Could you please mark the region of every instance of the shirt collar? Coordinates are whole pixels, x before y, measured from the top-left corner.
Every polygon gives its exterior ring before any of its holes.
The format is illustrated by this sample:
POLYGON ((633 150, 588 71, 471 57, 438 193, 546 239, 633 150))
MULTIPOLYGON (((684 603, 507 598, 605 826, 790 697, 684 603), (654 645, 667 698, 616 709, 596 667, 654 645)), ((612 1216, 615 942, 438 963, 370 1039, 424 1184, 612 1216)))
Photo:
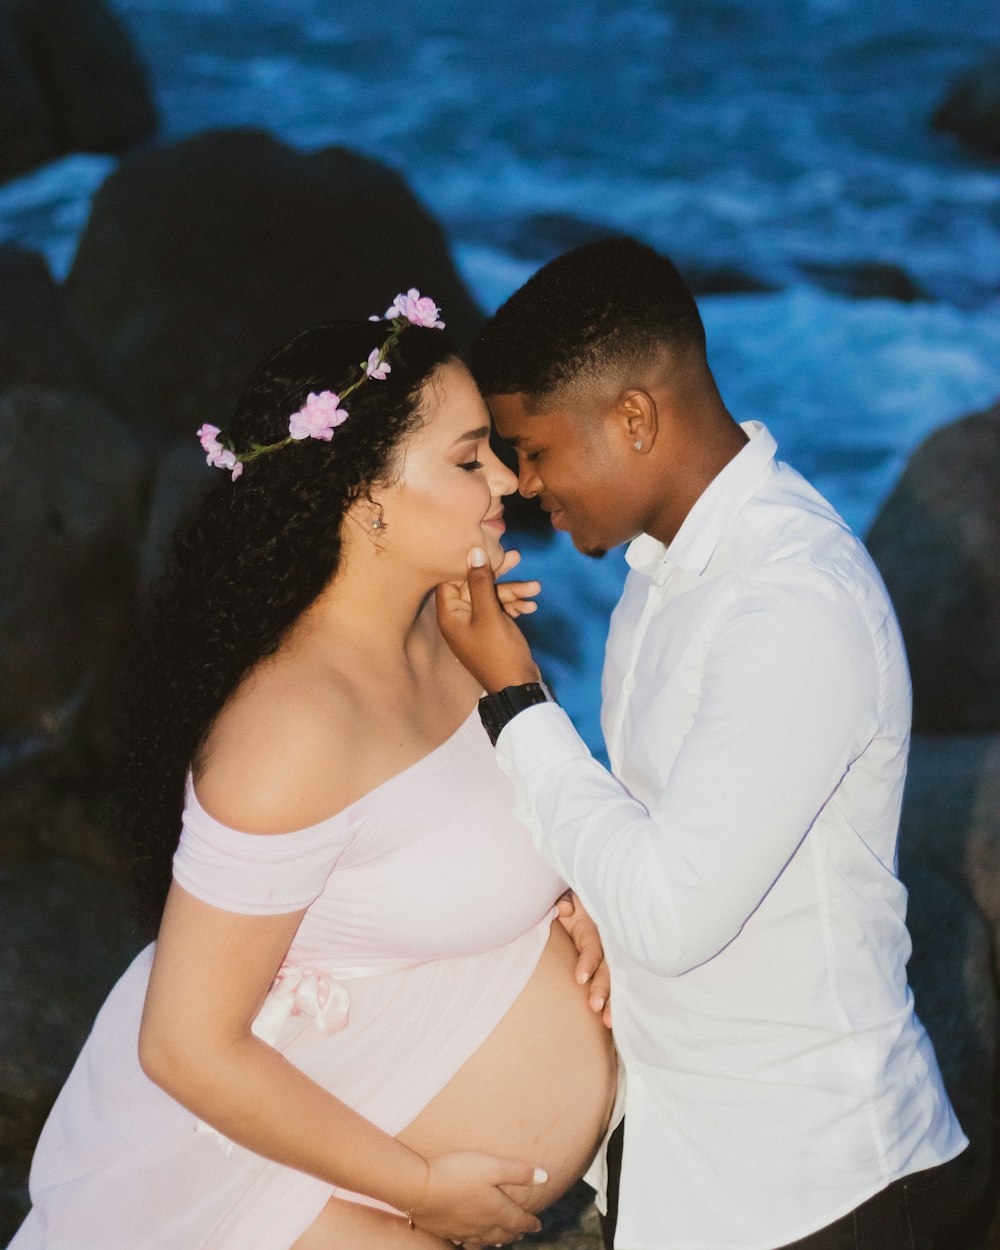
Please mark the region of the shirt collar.
POLYGON ((749 440, 741 450, 716 476, 697 499, 668 548, 648 534, 641 534, 627 547, 626 560, 631 568, 659 582, 667 576, 673 565, 700 576, 704 572, 732 516, 753 492, 763 471, 774 459, 777 447, 773 437, 761 422, 751 421, 740 424, 749 440))

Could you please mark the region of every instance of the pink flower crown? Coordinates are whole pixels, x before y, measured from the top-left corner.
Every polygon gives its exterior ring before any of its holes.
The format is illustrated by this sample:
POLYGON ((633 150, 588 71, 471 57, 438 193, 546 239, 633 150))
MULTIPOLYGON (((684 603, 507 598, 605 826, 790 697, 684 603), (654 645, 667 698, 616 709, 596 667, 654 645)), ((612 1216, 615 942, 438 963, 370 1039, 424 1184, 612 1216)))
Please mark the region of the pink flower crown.
POLYGON ((197 436, 211 466, 230 470, 233 482, 242 474, 245 465, 263 455, 277 451, 294 441, 312 438, 329 442, 335 429, 348 419, 349 412, 340 405, 344 399, 369 379, 384 380, 391 369, 386 357, 404 331, 412 325, 443 329, 440 311, 432 299, 411 288, 408 292, 398 294, 383 316, 371 316, 370 321, 391 321, 391 331, 381 347, 372 350, 367 361, 360 364, 362 375, 339 395, 329 390, 309 394, 304 405, 289 417, 287 437, 270 445, 252 443, 249 451, 237 452, 228 437, 218 427, 205 423, 198 429, 197 436))

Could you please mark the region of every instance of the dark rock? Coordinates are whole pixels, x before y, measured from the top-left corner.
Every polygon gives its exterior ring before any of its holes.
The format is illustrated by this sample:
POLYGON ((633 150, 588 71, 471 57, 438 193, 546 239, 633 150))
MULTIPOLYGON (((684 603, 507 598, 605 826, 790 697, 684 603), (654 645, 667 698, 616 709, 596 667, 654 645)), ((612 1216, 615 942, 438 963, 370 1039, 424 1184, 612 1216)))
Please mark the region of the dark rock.
POLYGON ((88 338, 104 352, 107 366, 122 388, 124 407, 161 435, 191 437, 205 419, 223 426, 252 366, 271 346, 310 325, 341 316, 382 314, 398 291, 414 286, 435 298, 457 342, 469 339, 482 320, 453 265, 441 231, 398 174, 383 165, 338 147, 301 155, 259 130, 222 130, 129 157, 98 191, 66 289, 88 338))
POLYGON ((913 677, 915 728, 932 732, 988 732, 1000 729, 1000 500, 1000 410, 1000 406, 954 422, 933 433, 914 452, 898 484, 883 505, 867 537, 867 544, 886 582, 901 623, 913 677))
POLYGON ((593 1203, 594 1191, 584 1181, 578 1181, 559 1199, 549 1208, 538 1214, 543 1228, 536 1234, 528 1234, 524 1239, 526 1244, 533 1245, 542 1250, 549 1246, 574 1246, 595 1245, 595 1250, 599 1250, 601 1243, 599 1237, 593 1243, 589 1239, 590 1228, 595 1225, 593 1203))
POLYGON ((908 919, 915 947, 910 969, 918 1012, 934 1042, 945 1079, 959 1117, 970 1138, 975 1164, 973 1184, 993 1174, 966 1240, 956 1239, 956 1247, 979 1247, 983 1240, 971 1234, 993 1228, 989 1246, 1000 1245, 1000 1127, 997 1097, 997 968, 1000 964, 1000 735, 916 735, 913 739, 901 822, 900 875, 912 892, 908 919))
POLYGON ((622 232, 605 224, 562 212, 542 212, 529 215, 518 221, 516 229, 506 242, 514 255, 543 264, 569 250, 618 235, 622 232))
POLYGON ((517 546, 517 532, 549 538, 554 534, 548 516, 541 508, 537 499, 526 499, 518 494, 504 498, 505 520, 511 531, 509 545, 517 546))
POLYGON ((904 878, 910 864, 924 864, 953 882, 971 899, 992 928, 1000 967, 1000 735, 913 735, 901 824, 900 863, 904 878))
MULTIPOLYGON (((970 1143, 970 1167, 960 1205, 970 1233, 985 1219, 984 1204, 992 1201, 988 1190, 997 1162, 997 1042, 1000 1012, 993 960, 993 931, 964 891, 925 864, 914 864, 904 872, 909 895, 908 922, 914 947, 908 971, 918 1014, 932 1040, 949 1097, 970 1143)), ((955 1244, 968 1244, 958 1237, 955 1244)))
POLYGON ((217 471, 208 466, 204 455, 194 439, 188 438, 175 443, 158 461, 154 473, 140 560, 140 574, 142 582, 147 584, 153 580, 161 569, 169 550, 171 536, 185 513, 214 481, 217 471))
MULTIPOLYGON (((547 212, 528 215, 513 230, 493 229, 493 240, 500 243, 515 255, 542 264, 569 250, 622 234, 621 230, 567 213, 547 212)), ((707 264, 679 255, 671 255, 673 260, 695 295, 768 292, 777 289, 775 285, 733 266, 722 264, 707 264)))
POLYGON ((51 1105, 74 1062, 104 997, 140 947, 123 888, 81 865, 50 858, 33 864, 0 865, 0 943, 5 954, 0 964, 0 991, 5 1005, 0 1017, 0 1244, 7 1243, 27 1209, 26 1179, 35 1142, 51 1105))
POLYGON ((0 245, 0 392, 18 385, 34 385, 84 392, 105 398, 108 392, 95 354, 72 322, 62 289, 57 285, 41 255, 9 245, 0 245))
POLYGON ((840 264, 800 261, 797 267, 816 285, 833 293, 859 299, 885 298, 902 302, 928 301, 932 297, 905 270, 894 264, 876 261, 860 261, 840 264))
POLYGON ((989 159, 1000 160, 1000 54, 994 54, 983 63, 969 70, 955 82, 933 116, 932 123, 935 129, 953 133, 972 150, 989 159))
POLYGON ((145 73, 125 28, 103 0, 0 0, 0 180, 69 152, 80 151, 118 153, 153 133, 156 115, 145 73))
POLYGON ((142 463, 132 438, 111 412, 92 399, 68 392, 26 388, 9 391, 0 400, 0 736, 9 752, 57 737, 87 702, 105 659, 120 643, 128 606, 134 598, 138 499, 142 463))
POLYGON ((732 266, 720 265, 705 265, 682 258, 676 260, 678 268, 692 292, 697 296, 725 294, 755 294, 772 292, 780 289, 778 285, 732 266))
POLYGON ((0 863, 28 861, 47 850, 92 865, 111 878, 124 880, 127 872, 121 848, 112 835, 108 815, 114 763, 114 709, 109 675, 103 675, 72 720, 55 733, 37 737, 34 750, 12 761, 3 761, 0 788, 0 863))

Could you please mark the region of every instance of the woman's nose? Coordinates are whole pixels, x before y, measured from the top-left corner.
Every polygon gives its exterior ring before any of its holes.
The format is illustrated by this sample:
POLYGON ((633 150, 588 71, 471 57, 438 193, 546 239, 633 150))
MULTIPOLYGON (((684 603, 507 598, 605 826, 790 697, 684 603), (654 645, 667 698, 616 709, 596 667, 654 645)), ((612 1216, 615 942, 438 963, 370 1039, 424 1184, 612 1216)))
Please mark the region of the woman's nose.
POLYGON ((496 496, 505 496, 514 493, 519 487, 518 477, 503 463, 491 448, 488 453, 491 459, 489 480, 492 493, 496 496))

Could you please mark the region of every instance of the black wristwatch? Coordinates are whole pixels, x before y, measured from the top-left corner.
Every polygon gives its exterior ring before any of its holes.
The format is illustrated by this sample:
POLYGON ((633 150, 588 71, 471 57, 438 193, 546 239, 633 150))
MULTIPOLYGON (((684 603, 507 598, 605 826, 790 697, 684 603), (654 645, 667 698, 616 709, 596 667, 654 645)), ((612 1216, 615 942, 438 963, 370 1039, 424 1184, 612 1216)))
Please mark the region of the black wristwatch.
POLYGON ((543 681, 507 686, 496 693, 486 695, 478 701, 479 712, 484 727, 494 747, 501 731, 510 720, 521 711, 537 704, 556 701, 543 681))

